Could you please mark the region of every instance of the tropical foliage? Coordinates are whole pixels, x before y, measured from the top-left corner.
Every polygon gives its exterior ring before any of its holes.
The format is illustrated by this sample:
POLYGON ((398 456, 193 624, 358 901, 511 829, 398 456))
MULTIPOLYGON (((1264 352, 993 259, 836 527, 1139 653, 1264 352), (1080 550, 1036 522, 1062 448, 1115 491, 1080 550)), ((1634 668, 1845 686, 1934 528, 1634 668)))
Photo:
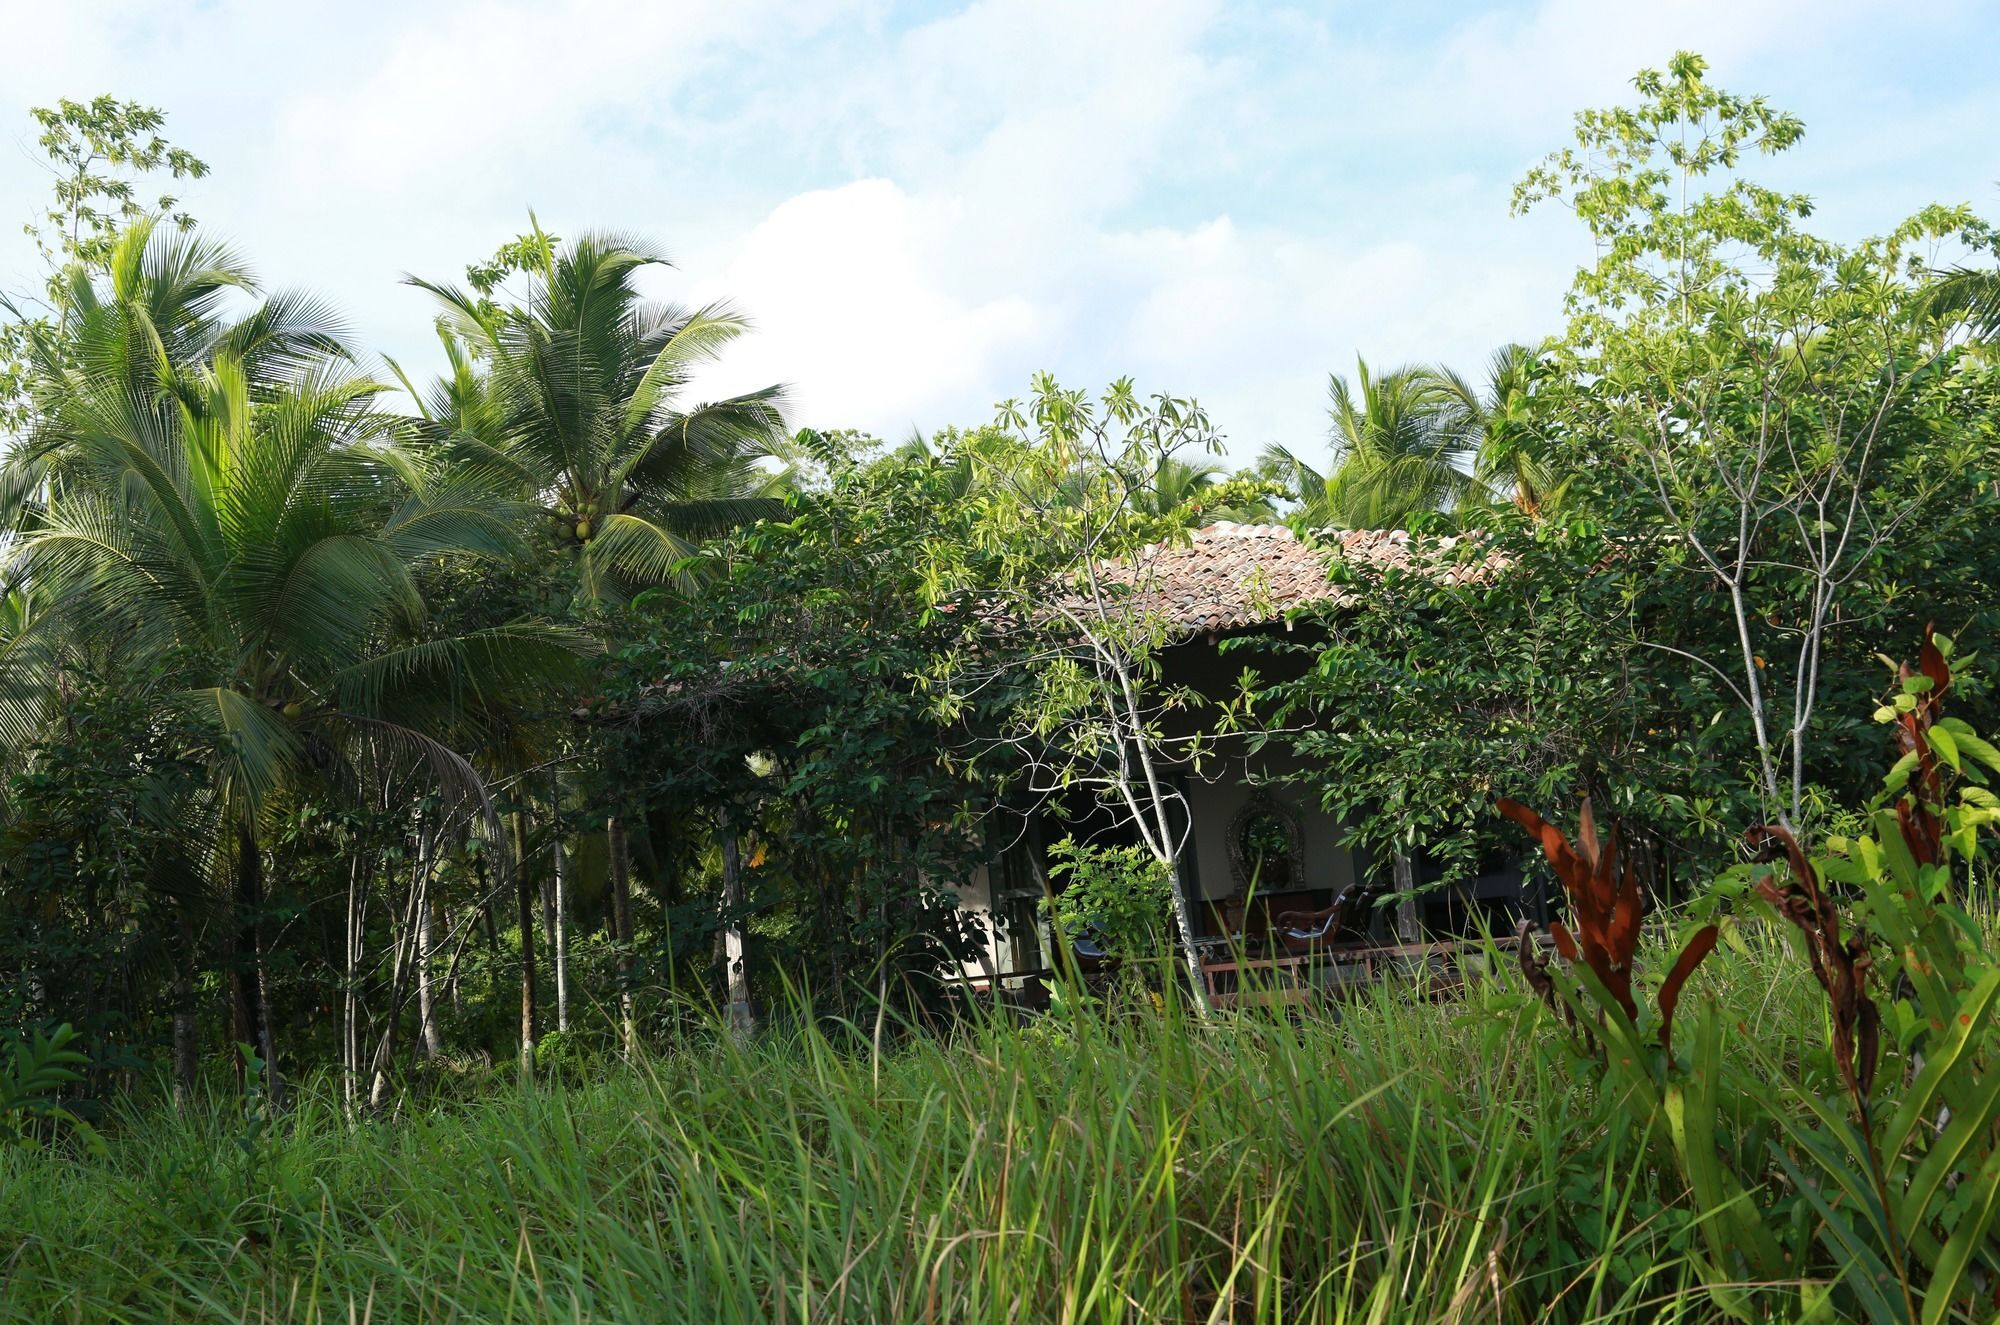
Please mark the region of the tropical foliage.
POLYGON ((746 328, 741 318, 722 304, 691 310, 644 300, 635 283, 642 272, 666 259, 640 239, 588 233, 566 247, 546 241, 499 255, 524 266, 529 289, 521 302, 495 306, 491 275, 477 298, 455 287, 415 282, 434 293, 445 315, 444 335, 461 340, 453 377, 432 391, 425 413, 454 471, 477 475, 531 503, 575 560, 579 593, 590 603, 616 600, 668 577, 697 541, 773 509, 756 498, 764 474, 755 465, 782 437, 783 392, 775 386, 720 402, 684 407, 678 398, 694 369, 713 358, 746 328), (485 364, 483 380, 467 360, 474 356, 485 364))
POLYGON ((1532 516, 1554 512, 1568 486, 1531 410, 1538 361, 1528 348, 1510 344, 1494 352, 1482 386, 1443 366, 1410 365, 1378 375, 1359 359, 1354 383, 1336 373, 1329 382, 1333 466, 1323 473, 1284 445, 1268 447, 1259 464, 1295 496, 1299 521, 1316 529, 1398 529, 1440 514, 1469 512, 1496 500, 1513 502, 1532 516))
POLYGON ((1994 691, 1972 659, 2000 636, 2000 393, 1992 228, 1965 207, 1924 207, 1879 239, 1838 243, 1747 164, 1797 142, 1799 122, 1679 56, 1522 180, 1515 204, 1571 207, 1596 245, 1556 337, 1501 348, 1473 375, 1428 362, 1330 377, 1329 446, 1275 445, 1242 471, 1201 404, 1119 380, 1097 393, 1039 374, 989 419, 885 445, 850 428, 797 428, 779 386, 703 402, 703 370, 749 330, 738 311, 653 298, 671 272, 650 239, 529 226, 450 282, 409 278, 435 302, 437 377, 395 362, 380 381, 328 302, 262 286, 179 200, 207 172, 150 107, 106 98, 35 112, 56 195, 33 223, 43 268, 0 328, 5 566, 0 642, 0 1311, 42 1319, 233 1317, 884 1319, 1756 1319, 1985 1321, 2000 1298, 1994 937, 1994 691), (1197 825, 1213 781, 1268 777, 1319 803, 1363 890, 1444 891, 1517 868, 1559 889, 1517 936, 1378 956, 1405 984, 1328 983, 1339 1010, 1223 1008, 1197 825), (1159 564, 1252 535, 1327 554, 1322 598, 1231 625, 1159 564), (1122 978, 1093 984, 1074 955, 1114 958, 1122 978), (1883 695, 1877 658, 1920 649, 1883 695))

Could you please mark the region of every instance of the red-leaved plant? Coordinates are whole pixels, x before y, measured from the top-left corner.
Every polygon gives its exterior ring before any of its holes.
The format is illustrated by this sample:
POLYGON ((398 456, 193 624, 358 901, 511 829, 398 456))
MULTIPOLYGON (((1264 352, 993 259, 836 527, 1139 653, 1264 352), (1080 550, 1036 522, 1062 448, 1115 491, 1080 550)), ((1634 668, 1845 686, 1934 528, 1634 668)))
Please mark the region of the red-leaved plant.
POLYGON ((1769 1293, 1797 1292, 1785 1315, 1802 1319, 1864 1319, 1910 1325, 1991 1320, 2000 1300, 2000 970, 1992 950, 1992 916, 1965 907, 1962 881, 1980 869, 1983 840, 2000 822, 2000 796, 1988 784, 2000 771, 2000 750, 1942 707, 1953 680, 1951 641, 1926 630, 1917 667, 1899 666, 1894 691, 1875 716, 1892 727, 1899 756, 1856 836, 1828 836, 1823 851, 1809 852, 1786 826, 1752 828, 1749 896, 1770 905, 1779 924, 1796 929, 1829 1015, 1825 1065, 1739 1033, 1730 1059, 1723 1056, 1724 1022, 1712 1002, 1700 1006, 1686 1063, 1674 1059, 1669 1035, 1683 984, 1716 943, 1716 925, 1696 930, 1672 965, 1658 995, 1658 1048, 1639 1033, 1632 975, 1646 903, 1641 885, 1619 858, 1616 829, 1602 848, 1587 804, 1573 845, 1532 811, 1510 800, 1498 806, 1539 840, 1569 899, 1575 928, 1552 924, 1550 934, 1581 985, 1562 988, 1525 941, 1521 961, 1531 985, 1575 1027, 1586 994, 1598 1009, 1591 1046, 1623 1113, 1669 1141, 1694 1203, 1707 1255, 1696 1258, 1718 1309, 1743 1321, 1770 1318, 1769 1293))
MULTIPOLYGON (((1619 830, 1615 824, 1601 846, 1588 797, 1583 801, 1574 845, 1526 805, 1504 797, 1496 802, 1499 811, 1523 826, 1539 842, 1568 899, 1576 927, 1574 935, 1561 921, 1552 922, 1547 930, 1561 956, 1572 964, 1582 963, 1635 1028, 1640 1014, 1632 992, 1633 964, 1648 903, 1637 872, 1619 850, 1619 830)), ((1671 1024, 1683 984, 1715 945, 1719 927, 1709 923, 1690 936, 1659 991, 1657 1024, 1660 1044, 1671 1052, 1671 1024)), ((1554 1005, 1554 989, 1525 931, 1518 949, 1525 974, 1539 994, 1554 1005)))

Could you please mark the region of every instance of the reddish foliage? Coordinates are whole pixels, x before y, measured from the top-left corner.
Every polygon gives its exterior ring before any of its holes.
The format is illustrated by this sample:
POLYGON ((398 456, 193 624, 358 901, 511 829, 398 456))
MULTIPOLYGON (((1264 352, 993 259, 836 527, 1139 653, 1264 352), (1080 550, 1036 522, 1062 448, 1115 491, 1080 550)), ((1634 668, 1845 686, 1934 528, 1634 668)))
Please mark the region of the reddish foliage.
POLYGON ((1585 962, 1630 1017, 1636 1019, 1637 1011, 1631 992, 1631 958, 1636 948, 1644 897, 1634 872, 1620 869, 1616 827, 1601 848, 1587 799, 1580 815, 1576 845, 1572 846, 1555 827, 1518 802, 1502 798, 1496 807, 1537 838, 1569 897, 1578 930, 1573 938, 1560 923, 1550 927, 1558 948, 1567 960, 1585 962))
POLYGON ((1702 927, 1689 940, 1664 981, 1658 997, 1661 1044, 1671 1051, 1671 1026, 1683 984, 1715 946, 1719 933, 1718 925, 1710 924, 1702 927))
POLYGON ((1871 1087, 1879 1055, 1879 1011, 1864 989, 1871 960, 1864 937, 1857 931, 1842 939, 1838 912, 1820 885, 1817 871, 1789 830, 1769 824, 1752 830, 1746 835, 1763 860, 1787 859, 1793 877, 1781 887, 1769 876, 1758 883, 1758 892, 1805 934, 1813 973, 1832 1004, 1834 1053, 1848 1090, 1865 1095, 1871 1087))
MULTIPOLYGON (((1548 928, 1558 952, 1568 961, 1585 963, 1631 1021, 1637 1021, 1637 1006, 1632 993, 1632 970, 1647 900, 1637 873, 1620 855, 1616 825, 1601 846, 1588 799, 1583 802, 1574 846, 1558 830, 1520 802, 1502 798, 1495 803, 1499 811, 1523 826, 1538 841, 1568 896, 1576 927, 1574 934, 1559 921, 1548 928)), ((1676 961, 1662 989, 1659 1002, 1661 1044, 1670 1048, 1671 1021, 1684 981, 1714 947, 1717 927, 1710 925, 1695 933, 1676 961)), ((1522 962, 1531 984, 1542 993, 1546 972, 1532 970, 1525 955, 1522 962)))
MULTIPOLYGON (((1828 997, 1832 1016, 1835 1058, 1849 1092, 1864 1097, 1869 1093, 1879 1060, 1879 1010, 1865 988, 1872 962, 1864 936, 1857 932, 1842 936, 1839 914, 1821 886, 1818 873, 1792 834, 1781 826, 1768 825, 1751 830, 1747 837, 1764 861, 1786 860, 1792 877, 1781 885, 1774 876, 1761 881, 1757 891, 1804 934, 1814 975, 1828 997)), ((1953 677, 1947 660, 1936 644, 1934 628, 1926 626, 1917 667, 1899 666, 1901 683, 1922 675, 1930 687, 1911 693, 1913 705, 1895 718, 1895 739, 1900 755, 1915 756, 1906 794, 1897 800, 1895 811, 1899 831, 1913 858, 1922 866, 1941 860, 1945 825, 1937 810, 1944 797, 1944 773, 1929 734, 1939 717, 1953 677)))
POLYGON ((1901 834, 1918 864, 1935 864, 1941 856, 1943 825, 1930 808, 1939 804, 1943 794, 1943 774, 1927 734, 1942 710, 1943 697, 1951 682, 1950 666, 1935 643, 1934 627, 1927 624, 1916 671, 1905 662, 1899 669, 1899 680, 1907 681, 1920 674, 1932 682, 1929 690, 1916 694, 1914 707, 1896 719, 1896 741, 1899 753, 1916 755, 1916 766, 1909 781, 1913 795, 1899 802, 1896 810, 1901 834))

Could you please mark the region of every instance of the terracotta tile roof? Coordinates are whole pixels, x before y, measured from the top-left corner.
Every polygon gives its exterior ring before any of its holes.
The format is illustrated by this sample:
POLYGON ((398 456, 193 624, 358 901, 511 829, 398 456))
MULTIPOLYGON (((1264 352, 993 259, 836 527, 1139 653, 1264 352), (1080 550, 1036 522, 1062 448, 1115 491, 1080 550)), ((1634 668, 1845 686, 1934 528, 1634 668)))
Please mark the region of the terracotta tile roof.
MULTIPOLYGON (((1159 612, 1176 627, 1194 633, 1233 630, 1280 620, 1289 610, 1316 601, 1349 602, 1327 579, 1331 557, 1408 568, 1416 564, 1409 535, 1401 530, 1327 531, 1308 544, 1284 526, 1219 522, 1196 530, 1186 544, 1155 544, 1139 556, 1136 578, 1141 585, 1133 604, 1144 612, 1159 612)), ((1453 581, 1463 581, 1491 560, 1469 567, 1453 566, 1444 573, 1453 581)), ((1448 553, 1458 540, 1445 537, 1428 546, 1433 556, 1448 553)), ((1114 577, 1130 584, 1134 575, 1122 572, 1114 577)))

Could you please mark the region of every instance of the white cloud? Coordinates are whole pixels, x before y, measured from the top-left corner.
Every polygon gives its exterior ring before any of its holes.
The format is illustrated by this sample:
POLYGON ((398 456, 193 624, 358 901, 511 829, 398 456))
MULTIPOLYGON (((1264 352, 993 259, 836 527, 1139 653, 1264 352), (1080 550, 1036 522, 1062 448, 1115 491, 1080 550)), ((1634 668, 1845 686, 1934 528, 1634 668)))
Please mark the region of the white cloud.
POLYGON ((958 416, 969 399, 989 403, 1002 388, 994 366, 1016 358, 1048 332, 1047 314, 1020 295, 1003 295, 968 303, 947 292, 940 272, 954 256, 942 242, 962 221, 962 203, 913 200, 890 181, 873 179, 790 198, 752 231, 735 260, 695 289, 700 298, 721 297, 750 312, 758 325, 700 385, 718 395, 792 379, 799 421, 834 427, 863 421, 890 434, 915 421, 958 416))
MULTIPOLYGON (((1816 131, 1788 164, 1838 214, 1872 226, 1935 195, 1988 202, 2000 162, 1967 122, 1991 120, 1993 96, 1894 64, 1886 32, 1856 0, 1701 0, 1636 6, 1549 0, 1425 27, 1397 11, 1279 9, 1213 0, 984 0, 908 28, 882 0, 513 0, 331 6, 165 0, 0 0, 0 31, 8 32, 0 113, 21 127, 27 105, 108 89, 169 108, 171 135, 211 159, 217 175, 188 192, 196 213, 239 242, 273 283, 311 285, 344 306, 367 344, 427 363, 427 305, 395 281, 405 269, 447 278, 524 225, 529 205, 559 234, 594 225, 648 233, 684 257, 662 292, 732 299, 758 327, 701 386, 709 393, 791 381, 806 423, 901 431, 980 419, 1039 367, 1081 386, 1131 372, 1144 388, 1200 395, 1244 455, 1270 439, 1310 447, 1321 432, 1324 377, 1364 353, 1375 363, 1440 357, 1472 368, 1496 342, 1552 330, 1580 242, 1559 212, 1517 223, 1504 214, 1509 179, 1566 135, 1571 110, 1624 97, 1631 72, 1686 45, 1709 53, 1725 86, 1770 90, 1814 119, 1816 131)), ((1943 0, 1911 40, 1976 53, 1981 19, 1971 0, 1943 0)), ((0 210, 23 217, 46 186, 24 150, 0 156, 0 210)), ((0 280, 16 285, 28 255, 0 223, 0 280)))

